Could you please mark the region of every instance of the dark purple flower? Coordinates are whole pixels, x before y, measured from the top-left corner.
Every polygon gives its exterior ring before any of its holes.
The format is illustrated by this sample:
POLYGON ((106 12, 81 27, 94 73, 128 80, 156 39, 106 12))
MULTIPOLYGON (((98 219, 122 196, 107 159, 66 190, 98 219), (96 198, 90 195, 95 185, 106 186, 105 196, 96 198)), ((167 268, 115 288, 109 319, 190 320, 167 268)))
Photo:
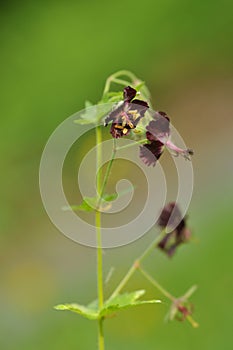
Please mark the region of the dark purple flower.
POLYGON ((141 100, 135 99, 137 92, 136 90, 129 86, 124 88, 123 95, 124 101, 106 117, 105 122, 105 127, 112 121, 110 132, 114 138, 119 138, 123 136, 129 134, 130 130, 135 129, 138 123, 142 117, 144 117, 146 111, 149 107, 147 102, 141 100))
POLYGON ((156 162, 160 157, 164 150, 165 146, 171 150, 176 156, 180 154, 186 159, 190 159, 190 155, 194 153, 191 149, 184 150, 174 145, 170 139, 170 119, 165 112, 159 111, 160 112, 155 112, 153 116, 153 120, 151 120, 146 128, 147 131, 146 134, 147 139, 150 143, 145 144, 140 147, 140 156, 143 162, 147 165, 151 165, 155 166, 156 162))
POLYGON ((163 229, 167 227, 172 227, 172 231, 166 234, 161 240, 158 244, 158 247, 163 251, 170 257, 175 253, 177 247, 181 244, 186 242, 190 239, 191 233, 186 227, 186 222, 184 217, 183 219, 179 208, 175 202, 172 202, 165 206, 158 220, 157 224, 163 229))
POLYGON ((161 111, 157 112, 155 112, 153 116, 153 119, 146 128, 149 133, 151 134, 151 138, 156 139, 158 139, 164 143, 165 143, 170 135, 170 119, 166 113, 161 111))
POLYGON ((150 143, 145 144, 140 147, 140 157, 145 164, 149 166, 155 166, 156 162, 162 154, 164 150, 164 145, 166 141, 170 134, 170 130, 169 119, 165 112, 156 112, 153 117, 154 119, 150 122, 146 128, 147 132, 146 133, 146 138, 150 143))
POLYGON ((157 160, 159 159, 163 152, 164 148, 164 144, 158 140, 152 140, 151 143, 146 144, 142 146, 140 146, 140 157, 145 164, 149 166, 151 165, 155 166, 157 160))

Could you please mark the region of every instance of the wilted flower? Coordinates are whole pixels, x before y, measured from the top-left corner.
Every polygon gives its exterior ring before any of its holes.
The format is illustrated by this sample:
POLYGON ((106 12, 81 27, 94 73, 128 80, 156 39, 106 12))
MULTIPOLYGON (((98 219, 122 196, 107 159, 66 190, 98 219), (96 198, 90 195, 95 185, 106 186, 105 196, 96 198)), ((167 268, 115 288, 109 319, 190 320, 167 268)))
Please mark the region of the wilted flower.
POLYGON ((192 314, 193 305, 189 303, 189 304, 186 305, 186 306, 181 303, 177 305, 177 310, 176 319, 180 321, 182 321, 186 319, 187 317, 188 316, 192 314))
POLYGON ((171 320, 171 321, 175 319, 179 321, 183 321, 186 319, 190 322, 193 327, 196 328, 199 326, 197 322, 192 318, 193 310, 194 308, 192 303, 182 297, 183 298, 174 299, 173 303, 172 304, 168 315, 168 319, 171 320))
POLYGON ((180 321, 184 321, 186 319, 190 322, 193 327, 196 328, 199 326, 197 322, 192 318, 192 313, 193 315, 194 308, 193 304, 189 301, 189 299, 196 290, 198 286, 194 285, 182 296, 178 298, 173 298, 171 308, 169 312, 168 318, 171 320, 176 319, 180 321))
POLYGON ((193 151, 189 149, 184 150, 174 145, 170 139, 170 120, 165 112, 160 111, 153 114, 153 120, 149 122, 148 126, 146 128, 147 131, 146 134, 147 139, 150 143, 145 144, 140 147, 140 156, 143 162, 147 165, 151 165, 155 166, 156 162, 162 154, 164 150, 165 146, 171 150, 176 156, 180 154, 186 159, 190 159, 190 155, 192 155, 193 151))
POLYGON ((124 101, 106 117, 105 122, 106 127, 111 121, 112 123, 110 132, 114 138, 119 138, 123 136, 129 134, 130 130, 135 129, 138 123, 142 117, 144 117, 146 111, 149 107, 146 101, 135 99, 137 92, 136 90, 129 86, 124 88, 123 97, 124 101))
POLYGON ((186 222, 185 218, 182 218, 181 212, 179 208, 175 202, 172 202, 165 206, 158 220, 158 225, 163 229, 169 226, 175 229, 165 235, 158 244, 158 247, 163 251, 170 257, 175 253, 177 247, 181 244, 187 242, 190 238, 191 234, 190 230, 186 228, 186 222))

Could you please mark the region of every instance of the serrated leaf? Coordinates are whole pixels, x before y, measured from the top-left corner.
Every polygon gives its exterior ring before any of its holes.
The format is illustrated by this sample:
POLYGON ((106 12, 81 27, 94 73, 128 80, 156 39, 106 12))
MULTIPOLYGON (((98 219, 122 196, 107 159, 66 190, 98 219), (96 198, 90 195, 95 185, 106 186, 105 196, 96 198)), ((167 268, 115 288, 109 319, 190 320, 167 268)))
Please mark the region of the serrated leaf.
POLYGON ((70 311, 81 315, 82 316, 91 320, 96 320, 99 318, 99 314, 98 310, 89 306, 86 306, 88 307, 79 304, 73 303, 70 304, 68 303, 64 304, 60 304, 54 307, 54 309, 61 311, 70 311))
POLYGON ((53 308, 60 311, 71 311, 91 320, 96 320, 103 317, 107 316, 123 309, 140 305, 147 304, 151 304, 160 303, 160 300, 142 300, 144 301, 137 300, 146 292, 143 290, 140 290, 129 293, 120 294, 113 298, 106 301, 102 309, 98 311, 98 301, 96 300, 92 302, 86 306, 75 303, 71 303, 59 304, 53 308))
POLYGON ((141 297, 141 296, 145 294, 145 290, 138 290, 136 291, 128 293, 120 294, 119 294, 114 297, 107 300, 105 304, 107 305, 112 304, 119 304, 124 305, 126 302, 127 304, 135 301, 141 297))
POLYGON ((162 302, 159 300, 138 300, 145 292, 145 290, 140 290, 129 293, 120 294, 113 298, 108 300, 104 305, 104 306, 100 312, 100 316, 106 316, 110 314, 114 313, 123 309, 145 304, 153 304, 162 302))

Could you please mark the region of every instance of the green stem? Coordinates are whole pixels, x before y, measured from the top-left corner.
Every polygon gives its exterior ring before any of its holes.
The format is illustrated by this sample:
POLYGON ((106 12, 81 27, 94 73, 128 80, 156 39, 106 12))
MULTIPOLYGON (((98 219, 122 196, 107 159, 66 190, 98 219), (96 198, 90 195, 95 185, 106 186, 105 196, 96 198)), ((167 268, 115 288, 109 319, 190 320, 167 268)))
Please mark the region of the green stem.
POLYGON ((101 213, 100 211, 96 211, 96 225, 97 245, 97 270, 98 288, 98 292, 99 308, 101 309, 103 306, 103 271, 102 250, 101 228, 101 213))
POLYGON ((164 233, 164 231, 161 231, 161 232, 152 242, 146 249, 141 256, 137 259, 135 261, 130 268, 124 277, 111 295, 109 299, 111 299, 118 295, 119 293, 127 283, 131 277, 139 267, 141 263, 146 257, 150 255, 150 254, 155 248, 155 247, 160 240, 164 233))
POLYGON ((117 72, 114 74, 114 76, 115 78, 119 76, 127 76, 133 81, 137 80, 136 74, 135 76, 131 71, 125 70, 121 70, 117 72))
POLYGON ((115 78, 114 79, 113 77, 112 82, 117 84, 120 85, 126 86, 129 85, 129 82, 126 80, 115 78))
POLYGON ((108 161, 108 166, 106 171, 105 174, 103 182, 100 193, 100 196, 98 201, 97 208, 100 208, 101 202, 103 198, 104 193, 108 180, 113 163, 117 151, 116 144, 116 140, 114 137, 113 142, 113 148, 111 158, 109 162, 108 161))
POLYGON ((139 265, 138 268, 138 269, 145 278, 154 286, 165 296, 173 302, 177 299, 173 296, 157 282, 154 278, 139 265))
POLYGON ((199 324, 189 315, 187 315, 186 318, 190 323, 193 327, 194 328, 198 328, 199 326, 199 324))
MULTIPOLYGON (((103 292, 103 259, 102 248, 101 225, 101 211, 96 210, 95 214, 96 228, 97 251, 97 276, 98 290, 98 294, 99 310, 103 308, 104 299, 103 292)), ((96 169, 98 170, 97 175, 97 193, 100 193, 101 189, 101 169, 99 169, 102 159, 102 149, 101 144, 102 140, 101 127, 97 126, 96 129, 96 143, 97 147, 96 164, 96 169)), ((103 318, 98 319, 98 336, 99 350, 104 350, 104 346, 103 323, 103 318)))
POLYGON ((135 142, 132 142, 126 145, 118 147, 116 147, 116 151, 119 151, 120 150, 129 148, 138 144, 143 144, 148 142, 148 138, 147 140, 146 138, 135 142))
MULTIPOLYGON (((123 83, 123 80, 115 79, 120 76, 128 76, 132 83, 133 82, 137 80, 137 78, 134 74, 129 71, 125 70, 122 70, 115 73, 108 77, 108 78, 105 85, 103 95, 104 95, 109 92, 111 83, 115 80, 116 83, 121 84, 123 83)), ((127 85, 131 83, 125 80, 123 85, 127 85)))
POLYGON ((100 350, 104 350, 104 341, 103 326, 103 318, 102 318, 98 320, 98 335, 99 333, 98 342, 98 349, 100 350))
POLYGON ((133 263, 133 264, 128 271, 117 287, 114 291, 109 298, 109 300, 112 299, 119 294, 119 293, 127 283, 136 270, 137 268, 135 263, 133 263))

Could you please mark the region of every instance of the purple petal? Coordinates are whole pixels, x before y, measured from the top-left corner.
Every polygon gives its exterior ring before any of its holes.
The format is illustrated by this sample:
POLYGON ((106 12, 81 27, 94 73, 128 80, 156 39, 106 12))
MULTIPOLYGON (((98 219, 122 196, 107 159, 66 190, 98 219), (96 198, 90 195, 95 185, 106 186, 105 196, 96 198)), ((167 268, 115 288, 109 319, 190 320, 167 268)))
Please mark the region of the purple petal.
POLYGON ((144 144, 144 145, 140 147, 140 157, 144 163, 148 166, 153 165, 151 166, 155 166, 156 162, 160 157, 163 151, 163 143, 162 143, 158 140, 154 140, 156 141, 153 141, 149 144, 144 144))
POLYGON ((124 101, 130 102, 136 95, 137 91, 131 87, 129 86, 128 86, 124 88, 123 95, 124 101))
POLYGON ((170 134, 170 125, 169 120, 165 117, 161 117, 157 120, 152 120, 146 128, 148 132, 153 135, 154 139, 161 139, 168 138, 170 134))
POLYGON ((146 109, 150 107, 149 106, 147 102, 142 100, 135 99, 130 103, 133 103, 146 107, 146 109))
POLYGON ((176 205, 176 203, 174 202, 170 202, 172 203, 167 204, 163 209, 158 220, 158 225, 163 228, 165 228, 167 225, 170 217, 173 210, 176 205))
POLYGON ((175 202, 171 202, 167 204, 163 209, 158 220, 158 225, 163 228, 165 228, 168 224, 168 223, 178 231, 178 233, 184 229, 185 227, 185 221, 182 217, 181 211, 180 210, 178 206, 175 202), (172 219, 169 223, 170 218, 172 219))
POLYGON ((106 127, 109 123, 109 122, 113 121, 114 122, 118 122, 118 120, 120 117, 121 113, 123 110, 123 105, 121 105, 115 109, 109 113, 109 114, 105 119, 104 124, 106 127))

